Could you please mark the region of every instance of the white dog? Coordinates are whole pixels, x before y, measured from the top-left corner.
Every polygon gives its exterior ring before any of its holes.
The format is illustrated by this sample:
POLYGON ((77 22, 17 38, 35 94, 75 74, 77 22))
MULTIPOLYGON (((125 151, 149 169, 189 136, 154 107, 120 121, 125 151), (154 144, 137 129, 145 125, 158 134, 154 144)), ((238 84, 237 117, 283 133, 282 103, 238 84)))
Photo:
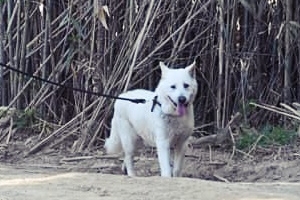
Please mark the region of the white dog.
POLYGON ((114 108, 114 113, 112 121, 111 136, 105 141, 105 147, 108 154, 124 151, 125 155, 123 166, 129 176, 135 176, 133 164, 133 158, 137 139, 141 137, 146 144, 157 147, 158 158, 161 172, 161 176, 169 177, 174 176, 180 176, 185 153, 186 142, 188 138, 192 133, 194 126, 193 102, 197 92, 197 84, 194 73, 195 62, 187 67, 180 69, 170 69, 162 62, 160 62, 162 77, 155 92, 139 89, 127 92, 120 95, 120 97, 131 98, 141 98, 149 100, 144 104, 136 104, 131 102, 120 100, 116 100, 114 108), (173 171, 170 162, 170 148, 174 147, 174 162, 173 171))

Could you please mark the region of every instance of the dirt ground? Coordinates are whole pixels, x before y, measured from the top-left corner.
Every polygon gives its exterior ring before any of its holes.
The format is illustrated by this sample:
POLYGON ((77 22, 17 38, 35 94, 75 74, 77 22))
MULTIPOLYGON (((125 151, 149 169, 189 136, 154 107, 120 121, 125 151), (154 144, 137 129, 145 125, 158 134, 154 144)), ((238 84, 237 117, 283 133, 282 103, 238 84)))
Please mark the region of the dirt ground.
POLYGON ((163 178, 155 176, 151 177, 146 177, 130 178, 125 176, 96 173, 76 172, 62 172, 45 169, 27 169, 15 168, 11 166, 0 166, 0 200, 7 200, 14 199, 31 200, 40 199, 51 200, 56 199, 73 200, 116 199, 129 199, 133 200, 144 199, 163 199, 167 200, 184 199, 190 199, 213 200, 217 199, 224 200, 298 200, 300 195, 299 187, 300 183, 284 183, 280 182, 272 183, 225 183, 208 181, 199 179, 185 178, 163 178))
POLYGON ((234 151, 230 148, 216 147, 189 148, 183 173, 184 178, 158 178, 159 172, 155 149, 147 148, 140 152, 135 159, 135 165, 138 170, 138 178, 132 178, 122 175, 121 166, 122 160, 116 156, 110 156, 104 155, 101 149, 83 154, 72 154, 62 148, 52 149, 46 149, 35 154, 24 157, 26 146, 23 141, 7 145, 0 145, 0 200, 14 199, 31 200, 43 198, 47 200, 58 199, 83 199, 87 200, 92 199, 190 199, 213 200, 217 199, 224 200, 298 200, 300 196, 300 157, 298 145, 294 147, 277 147, 273 149, 256 149, 250 155, 244 152, 234 151))

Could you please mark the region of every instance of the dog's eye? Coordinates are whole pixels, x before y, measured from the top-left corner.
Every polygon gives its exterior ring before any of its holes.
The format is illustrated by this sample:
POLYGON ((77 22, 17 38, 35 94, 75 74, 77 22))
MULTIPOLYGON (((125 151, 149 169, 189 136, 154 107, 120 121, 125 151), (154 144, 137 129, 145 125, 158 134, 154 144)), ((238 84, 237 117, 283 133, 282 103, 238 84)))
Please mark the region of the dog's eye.
POLYGON ((186 90, 189 86, 189 84, 185 83, 184 82, 183 86, 186 90))
POLYGON ((176 89, 176 86, 174 85, 169 86, 173 89, 176 89))

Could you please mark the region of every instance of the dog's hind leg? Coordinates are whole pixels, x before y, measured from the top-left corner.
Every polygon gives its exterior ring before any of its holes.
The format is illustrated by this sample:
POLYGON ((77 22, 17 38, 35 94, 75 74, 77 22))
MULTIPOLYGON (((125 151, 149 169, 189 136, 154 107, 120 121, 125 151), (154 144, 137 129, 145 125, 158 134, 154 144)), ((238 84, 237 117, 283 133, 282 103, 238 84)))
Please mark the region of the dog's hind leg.
POLYGON ((182 164, 183 166, 184 159, 186 148, 186 142, 178 142, 174 148, 174 160, 173 173, 173 177, 177 177, 181 176, 182 164))
POLYGON ((136 176, 133 163, 133 158, 135 151, 135 149, 136 141, 138 137, 135 132, 131 125, 125 120, 122 120, 122 121, 119 125, 120 136, 121 142, 125 157, 124 158, 124 162, 122 168, 123 171, 129 176, 136 176))
POLYGON ((129 149, 128 147, 124 147, 127 149, 124 150, 125 158, 124 156, 124 161, 122 167, 123 172, 129 176, 136 176, 134 168, 133 159, 134 153, 134 149, 129 149))
POLYGON ((120 153, 122 151, 122 147, 119 134, 118 123, 118 118, 116 117, 115 116, 112 120, 112 125, 110 135, 110 137, 106 139, 104 147, 105 147, 106 151, 107 154, 111 154, 120 153))

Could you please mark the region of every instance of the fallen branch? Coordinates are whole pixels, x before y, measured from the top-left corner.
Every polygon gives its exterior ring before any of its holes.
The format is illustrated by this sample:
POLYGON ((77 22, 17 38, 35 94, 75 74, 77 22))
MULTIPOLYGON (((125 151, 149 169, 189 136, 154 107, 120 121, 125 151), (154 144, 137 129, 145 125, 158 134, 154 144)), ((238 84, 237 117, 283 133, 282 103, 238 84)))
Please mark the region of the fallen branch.
POLYGON ((235 114, 227 124, 225 128, 222 129, 216 134, 211 135, 202 137, 192 142, 192 145, 199 145, 203 144, 210 145, 222 144, 224 142, 228 139, 231 138, 230 129, 231 124, 235 121, 240 117, 240 113, 239 112, 235 114))
POLYGON ((230 183, 231 182, 227 179, 216 174, 213 174, 214 177, 221 181, 226 183, 230 183))
POLYGON ((59 161, 62 162, 75 162, 79 161, 86 160, 94 159, 96 157, 94 156, 78 156, 80 157, 75 157, 63 158, 59 161))
POLYGON ((62 162, 75 162, 84 160, 99 159, 114 159, 112 160, 119 159, 120 157, 120 155, 116 154, 112 154, 114 155, 109 155, 93 156, 83 156, 69 157, 63 158, 59 161, 62 162))

